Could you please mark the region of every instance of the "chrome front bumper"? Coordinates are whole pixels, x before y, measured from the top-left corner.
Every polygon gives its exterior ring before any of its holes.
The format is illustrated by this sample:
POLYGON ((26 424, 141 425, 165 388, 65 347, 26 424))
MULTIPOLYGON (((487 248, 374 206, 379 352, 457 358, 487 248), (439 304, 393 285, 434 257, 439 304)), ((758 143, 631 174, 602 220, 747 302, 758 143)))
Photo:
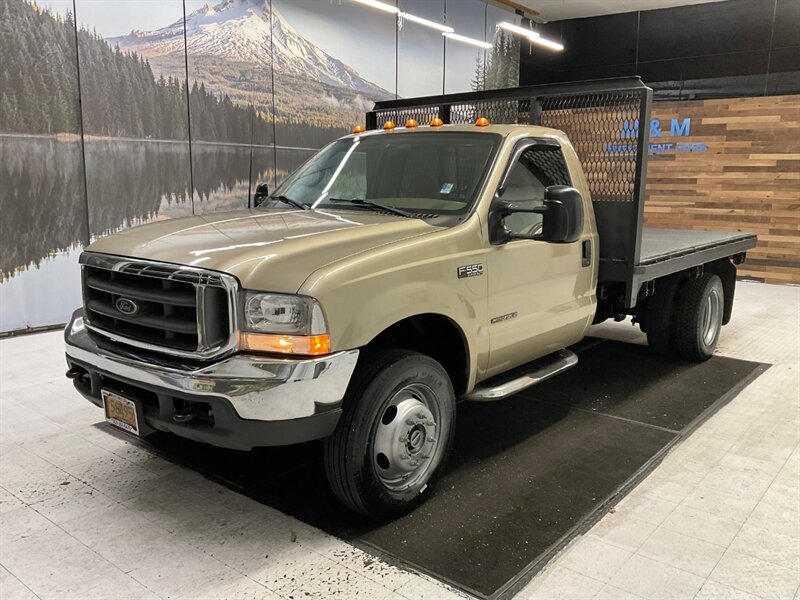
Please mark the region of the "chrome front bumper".
POLYGON ((170 358, 162 362, 135 350, 110 349, 111 345, 96 341, 83 324, 82 310, 78 310, 73 315, 65 331, 66 357, 79 365, 160 391, 181 397, 225 399, 241 419, 263 421, 284 421, 310 417, 339 409, 358 357, 358 350, 344 351, 316 358, 280 358, 241 354, 234 355, 200 367, 181 364, 170 358))

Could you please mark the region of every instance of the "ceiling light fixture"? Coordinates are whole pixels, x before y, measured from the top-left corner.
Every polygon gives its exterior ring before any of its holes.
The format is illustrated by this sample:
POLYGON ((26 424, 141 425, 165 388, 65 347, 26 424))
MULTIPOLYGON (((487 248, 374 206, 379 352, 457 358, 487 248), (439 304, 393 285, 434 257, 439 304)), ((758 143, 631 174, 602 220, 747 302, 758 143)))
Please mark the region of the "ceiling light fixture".
POLYGON ((507 22, 499 22, 497 27, 520 35, 532 42, 557 51, 561 51, 565 48, 562 44, 542 37, 538 32, 507 22))
POLYGON ((486 49, 494 48, 492 44, 479 40, 467 37, 459 34, 446 32, 442 34, 444 37, 486 49))
POLYGON ((394 6, 381 2, 377 0, 351 0, 357 3, 374 8, 384 11, 389 13, 396 14, 400 12, 398 8, 394 6))
POLYGON ((453 33, 454 29, 451 27, 425 19, 409 13, 400 12, 399 14, 400 18, 414 22, 446 33, 453 33))
POLYGON ((563 44, 544 38, 540 37, 532 40, 532 42, 551 49, 557 51, 563 51, 564 47, 563 44))

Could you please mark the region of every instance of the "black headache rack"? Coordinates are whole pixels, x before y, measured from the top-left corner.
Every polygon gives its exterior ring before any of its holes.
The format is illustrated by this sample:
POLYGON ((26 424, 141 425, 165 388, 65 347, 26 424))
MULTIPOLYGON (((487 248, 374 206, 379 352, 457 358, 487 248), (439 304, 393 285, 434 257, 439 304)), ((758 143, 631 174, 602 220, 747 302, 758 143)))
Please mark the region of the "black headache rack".
POLYGON ((445 124, 470 124, 481 116, 496 124, 535 124, 562 130, 568 135, 582 164, 592 198, 600 241, 599 279, 604 284, 610 284, 619 289, 622 302, 626 307, 634 306, 643 275, 636 268, 640 261, 647 154, 652 91, 637 77, 548 85, 541 85, 377 102, 366 116, 366 129, 373 129, 388 119, 400 124, 411 118, 423 124, 438 116, 445 124))
POLYGON ((569 137, 582 164, 592 198, 600 242, 599 280, 605 284, 620 284, 624 304, 629 307, 635 304, 641 276, 635 272, 640 258, 649 127, 645 126, 650 120, 652 91, 636 77, 559 84, 531 86, 377 102, 366 116, 366 129, 373 129, 388 119, 400 124, 411 118, 423 124, 438 116, 445 124, 471 124, 480 116, 496 124, 532 124, 563 130, 569 137))
POLYGON ((581 162, 591 195, 600 240, 599 291, 605 303, 628 310, 635 306, 643 284, 659 277, 729 257, 737 264, 744 260, 745 252, 756 245, 756 235, 744 233, 643 229, 643 216, 652 90, 637 77, 611 79, 524 87, 384 101, 378 102, 366 116, 367 129, 374 129, 387 120, 402 123, 412 118, 423 124, 438 116, 445 124, 471 124, 479 117, 486 117, 491 123, 540 125, 564 131, 569 138, 581 162))

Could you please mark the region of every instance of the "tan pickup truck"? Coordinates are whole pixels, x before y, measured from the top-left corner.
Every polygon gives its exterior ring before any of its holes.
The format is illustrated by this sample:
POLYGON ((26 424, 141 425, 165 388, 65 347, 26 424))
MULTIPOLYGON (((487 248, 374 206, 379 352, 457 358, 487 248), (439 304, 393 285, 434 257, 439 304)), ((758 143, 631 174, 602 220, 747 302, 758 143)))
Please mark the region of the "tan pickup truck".
MULTIPOLYGON (((65 332, 68 373, 79 392, 103 409, 109 422, 138 436, 160 430, 213 445, 244 450, 324 438, 324 462, 332 489, 347 507, 381 519, 411 510, 428 496, 444 467, 454 433, 457 400, 489 401, 504 398, 574 366, 578 357, 567 348, 581 339, 593 322, 632 314, 658 351, 700 361, 712 355, 722 326, 730 317, 737 264, 755 241, 754 235, 642 229, 639 191, 646 157, 639 142, 633 144, 629 186, 609 190, 592 165, 592 185, 569 138, 563 131, 530 124, 485 124, 441 125, 437 117, 431 124, 384 127, 343 137, 319 152, 270 194, 260 185, 252 209, 157 222, 98 240, 81 257, 85 306, 74 314, 65 332), (603 194, 629 194, 628 216, 603 194), (629 252, 623 265, 614 252, 629 252)), ((369 114, 399 118, 417 105, 407 101, 369 114)), ((633 86, 644 98, 635 108, 644 120, 649 109, 649 89, 633 86)), ((547 116, 549 95, 542 93, 540 115, 547 116)), ((437 99, 436 114, 448 114, 443 99, 437 99)), ((620 168, 611 156, 607 173, 620 168)), ((472 111, 480 109, 483 97, 474 99, 472 111)))

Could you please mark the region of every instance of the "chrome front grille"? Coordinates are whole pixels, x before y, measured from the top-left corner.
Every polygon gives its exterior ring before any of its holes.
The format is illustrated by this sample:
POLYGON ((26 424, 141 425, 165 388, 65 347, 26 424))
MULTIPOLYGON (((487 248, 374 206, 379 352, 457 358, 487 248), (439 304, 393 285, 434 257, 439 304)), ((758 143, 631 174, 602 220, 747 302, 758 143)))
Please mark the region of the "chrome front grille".
POLYGON ((85 320, 90 329, 109 338, 134 346, 156 350, 172 354, 202 358, 221 354, 234 347, 236 280, 232 276, 190 267, 97 254, 85 253, 81 256, 85 320))

